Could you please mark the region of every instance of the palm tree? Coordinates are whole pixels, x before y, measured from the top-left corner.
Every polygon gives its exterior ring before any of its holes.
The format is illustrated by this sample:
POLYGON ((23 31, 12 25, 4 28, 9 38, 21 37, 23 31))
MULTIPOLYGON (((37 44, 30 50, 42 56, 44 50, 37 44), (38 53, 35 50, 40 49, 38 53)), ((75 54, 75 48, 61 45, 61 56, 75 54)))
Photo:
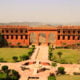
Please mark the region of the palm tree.
POLYGON ((59 52, 57 53, 60 59, 61 59, 61 57, 63 53, 61 52, 59 52))

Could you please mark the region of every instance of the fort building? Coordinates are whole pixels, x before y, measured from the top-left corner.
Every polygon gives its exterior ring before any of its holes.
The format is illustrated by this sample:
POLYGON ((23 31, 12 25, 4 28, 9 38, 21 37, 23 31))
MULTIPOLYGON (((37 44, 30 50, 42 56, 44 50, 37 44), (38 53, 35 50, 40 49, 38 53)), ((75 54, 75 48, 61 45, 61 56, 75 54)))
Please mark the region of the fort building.
POLYGON ((12 44, 13 45, 17 45, 19 42, 22 46, 26 45, 24 46, 32 44, 39 45, 43 45, 41 44, 46 45, 52 44, 54 46, 61 46, 65 43, 67 45, 78 43, 80 42, 80 26, 51 26, 47 25, 35 27, 25 26, 15 25, 17 26, 11 25, 4 25, 0 26, 0 33, 2 36, 7 42, 12 44))

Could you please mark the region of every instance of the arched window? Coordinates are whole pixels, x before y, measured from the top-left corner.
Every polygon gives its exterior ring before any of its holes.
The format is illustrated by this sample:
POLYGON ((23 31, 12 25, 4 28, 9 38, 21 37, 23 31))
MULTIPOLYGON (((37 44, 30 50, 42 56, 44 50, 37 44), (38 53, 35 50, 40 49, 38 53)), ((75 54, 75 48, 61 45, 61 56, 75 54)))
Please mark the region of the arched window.
POLYGON ((78 35, 80 32, 80 31, 78 31, 78 35))
POLYGON ((73 30, 73 33, 75 33, 75 30, 73 30))
POLYGON ((70 35, 68 35, 68 40, 70 40, 70 35))
POLYGON ((4 30, 2 30, 2 33, 4 33, 4 30))
POLYGON ((25 35, 25 39, 27 39, 27 35, 25 35))
POLYGON ((65 31, 62 32, 65 33, 65 31))
POLYGON ((13 39, 13 35, 11 35, 11 39, 13 39))
POLYGON ((60 40, 60 35, 58 35, 58 40, 60 40))
POLYGON ((11 30, 11 33, 13 33, 13 30, 11 30))
POLYGON ((17 33, 18 31, 19 30, 14 31, 17 33))
POLYGON ((23 33, 23 30, 21 28, 20 33, 23 33))
POLYGON ((63 40, 65 40, 65 36, 63 34, 63 40))
POLYGON ((27 30, 24 31, 27 32, 27 30))
POLYGON ((6 30, 6 34, 7 33, 10 31, 6 30))
POLYGON ((16 39, 18 39, 18 35, 16 35, 16 39))
POLYGON ((80 36, 78 36, 78 40, 80 40, 80 36))
POLYGON ((67 32, 70 33, 70 31, 67 32))
POLYGON ((23 35, 21 35, 21 39, 23 39, 23 35))
POLYGON ((60 33, 60 30, 58 30, 58 33, 60 33))
POLYGON ((73 36, 73 40, 75 40, 75 36, 73 36))
POLYGON ((9 35, 6 35, 6 39, 9 39, 9 35))

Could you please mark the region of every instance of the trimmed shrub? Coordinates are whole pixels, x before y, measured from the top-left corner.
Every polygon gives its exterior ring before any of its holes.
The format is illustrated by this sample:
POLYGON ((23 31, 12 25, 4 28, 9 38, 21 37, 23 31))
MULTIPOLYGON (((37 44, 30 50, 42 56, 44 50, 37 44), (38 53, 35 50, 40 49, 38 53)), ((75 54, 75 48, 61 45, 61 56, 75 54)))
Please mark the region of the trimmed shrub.
POLYGON ((57 63, 52 63, 51 65, 55 67, 57 66, 57 63))
POLYGON ((6 66, 2 66, 2 71, 6 72, 7 70, 8 72, 8 66, 4 65, 6 66))
POLYGON ((52 73, 51 72, 48 78, 48 80, 56 80, 56 78, 54 74, 52 73))
POLYGON ((65 74, 65 72, 64 69, 65 71, 64 67, 58 67, 58 71, 57 74, 65 74))
POLYGON ((21 62, 22 61, 30 59, 29 58, 29 56, 27 55, 24 55, 20 56, 20 58, 21 62))
POLYGON ((12 58, 16 63, 18 61, 18 57, 17 56, 13 56, 12 58))
POLYGON ((62 52, 58 52, 57 54, 61 60, 61 57, 63 53, 62 52))
POLYGON ((35 48, 35 45, 32 45, 32 48, 35 48))

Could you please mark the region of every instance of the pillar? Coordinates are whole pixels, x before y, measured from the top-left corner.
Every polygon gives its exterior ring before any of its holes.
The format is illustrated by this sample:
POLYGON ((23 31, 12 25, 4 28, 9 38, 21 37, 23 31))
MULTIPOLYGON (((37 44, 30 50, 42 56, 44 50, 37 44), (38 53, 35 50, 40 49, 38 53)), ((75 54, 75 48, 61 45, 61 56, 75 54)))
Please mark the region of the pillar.
POLYGON ((39 45, 39 34, 37 34, 36 40, 36 44, 39 45))
POLYGON ((72 36, 70 36, 70 40, 73 40, 72 38, 74 37, 72 36))
POLYGON ((48 46, 48 34, 46 34, 46 43, 48 46))
POLYGON ((30 45, 30 34, 28 34, 28 45, 30 45))
POLYGON ((61 40, 63 40, 63 36, 61 34, 60 39, 61 40))

